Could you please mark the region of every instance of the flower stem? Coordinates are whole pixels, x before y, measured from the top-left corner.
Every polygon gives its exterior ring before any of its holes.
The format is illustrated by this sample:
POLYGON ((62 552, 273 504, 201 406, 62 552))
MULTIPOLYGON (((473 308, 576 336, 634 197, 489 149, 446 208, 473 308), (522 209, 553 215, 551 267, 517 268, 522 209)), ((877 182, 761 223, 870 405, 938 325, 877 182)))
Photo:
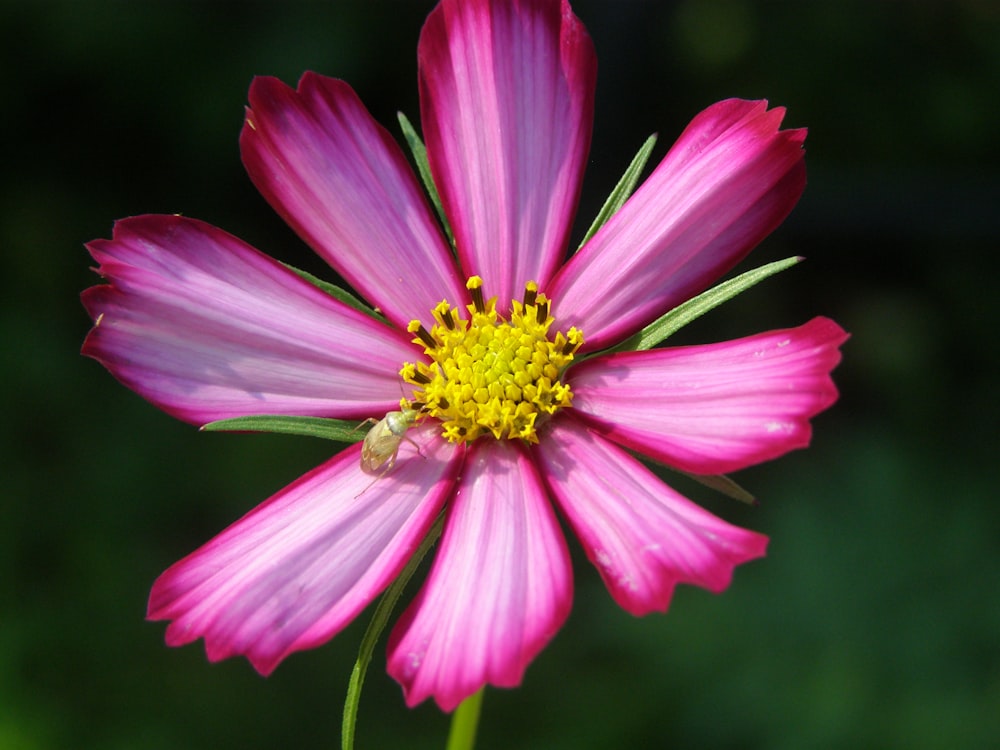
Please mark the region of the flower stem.
POLYGON ((390 585, 376 607, 371 621, 363 637, 358 657, 351 675, 344 707, 342 727, 342 750, 353 750, 356 723, 361 692, 367 669, 379 637, 386 625, 393 609, 404 588, 427 552, 440 536, 443 526, 445 514, 441 513, 416 552, 411 558, 395 581, 390 585))
POLYGON ((451 726, 446 750, 474 750, 475 740, 484 688, 481 689, 463 701, 457 708, 452 716, 451 726))

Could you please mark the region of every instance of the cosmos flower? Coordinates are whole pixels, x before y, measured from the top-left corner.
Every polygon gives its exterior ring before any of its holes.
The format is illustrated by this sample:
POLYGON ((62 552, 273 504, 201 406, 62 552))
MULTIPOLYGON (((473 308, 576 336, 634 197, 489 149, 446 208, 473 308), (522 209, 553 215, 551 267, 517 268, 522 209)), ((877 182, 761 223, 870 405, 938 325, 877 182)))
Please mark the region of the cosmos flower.
POLYGON ((666 610, 678 582, 720 591, 729 585, 735 566, 764 554, 767 539, 710 515, 662 482, 633 452, 691 474, 724 474, 807 445, 811 418, 837 399, 830 376, 846 334, 827 318, 727 343, 601 354, 703 289, 745 257, 790 211, 804 189, 803 130, 780 130, 783 111, 761 101, 723 100, 698 115, 636 193, 576 254, 563 264, 591 134, 596 62, 589 36, 561 0, 444 0, 429 16, 418 43, 421 113, 429 163, 454 240, 454 253, 400 147, 371 117, 347 83, 306 72, 295 90, 270 77, 253 80, 240 144, 246 169, 264 196, 304 240, 385 317, 380 319, 346 304, 235 237, 195 219, 151 214, 118 221, 111 239, 88 244, 106 282, 83 293, 94 324, 82 351, 101 362, 118 380, 170 414, 196 425, 233 417, 267 414, 377 420, 398 411, 363 468, 360 443, 345 449, 285 488, 161 575, 150 594, 148 617, 169 622, 165 640, 175 647, 203 637, 209 660, 243 654, 264 675, 292 652, 319 646, 343 628, 393 581, 443 511, 445 526, 428 578, 389 636, 388 668, 412 706, 431 696, 446 711, 485 684, 511 687, 567 618, 573 596, 570 561, 556 513, 565 517, 617 603, 634 615, 666 610))

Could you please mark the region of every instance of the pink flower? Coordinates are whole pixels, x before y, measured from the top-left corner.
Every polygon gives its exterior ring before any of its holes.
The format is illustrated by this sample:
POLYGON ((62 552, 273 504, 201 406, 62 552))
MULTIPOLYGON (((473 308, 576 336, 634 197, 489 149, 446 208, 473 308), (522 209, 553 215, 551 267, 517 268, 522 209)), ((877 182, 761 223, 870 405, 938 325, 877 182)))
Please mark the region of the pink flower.
POLYGON ((335 299, 252 247, 209 224, 178 216, 139 216, 117 222, 112 239, 88 244, 106 284, 87 289, 82 298, 95 323, 83 348, 123 383, 166 411, 194 425, 244 415, 276 414, 376 420, 403 405, 415 422, 399 443, 398 459, 382 475, 364 472, 356 444, 294 482, 162 574, 150 593, 149 618, 170 621, 165 640, 175 647, 203 637, 210 661, 243 654, 265 675, 290 653, 323 644, 362 611, 395 578, 442 510, 447 520, 430 577, 390 634, 388 668, 412 706, 431 696, 447 711, 483 685, 512 686, 565 620, 573 598, 570 562, 554 508, 566 517, 617 603, 634 615, 666 610, 678 582, 723 591, 738 564, 764 555, 767 539, 711 516, 661 482, 629 449, 689 473, 730 472, 809 444, 810 420, 838 397, 830 376, 846 334, 830 319, 714 345, 598 354, 703 289, 737 263, 788 214, 804 189, 803 130, 779 130, 784 111, 760 101, 723 100, 698 115, 640 189, 577 254, 562 266, 590 139, 596 63, 591 41, 565 1, 444 0, 429 16, 419 43, 421 113, 429 160, 458 249, 455 258, 401 150, 344 82, 306 73, 295 90, 270 77, 254 80, 240 144, 253 183, 302 238, 384 315, 388 325, 335 299))

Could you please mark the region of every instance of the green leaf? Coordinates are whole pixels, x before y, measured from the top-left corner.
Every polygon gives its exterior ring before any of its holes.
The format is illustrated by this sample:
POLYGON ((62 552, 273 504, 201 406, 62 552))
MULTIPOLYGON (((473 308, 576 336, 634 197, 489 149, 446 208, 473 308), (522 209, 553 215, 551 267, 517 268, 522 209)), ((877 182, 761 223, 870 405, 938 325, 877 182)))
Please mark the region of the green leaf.
POLYGON ((447 236, 449 242, 454 249, 455 243, 453 233, 444 212, 442 203, 429 166, 426 147, 408 118, 401 112, 397 112, 397 117, 405 139, 410 149, 422 181, 447 236))
POLYGON ((235 431, 266 432, 307 436, 349 443, 358 442, 364 438, 366 431, 358 423, 326 418, 276 415, 255 415, 214 421, 204 425, 200 429, 204 431, 235 431))
POLYGON ((752 506, 760 505, 757 499, 752 494, 726 475, 704 475, 690 474, 686 472, 678 472, 691 479, 730 498, 752 506))
POLYGON ((793 257, 761 266, 722 283, 679 305, 623 342, 609 349, 605 353, 624 351, 639 351, 651 349, 694 320, 767 278, 791 267, 802 261, 803 257, 793 257))
POLYGON ((647 139, 639 150, 622 177, 608 198, 581 242, 580 248, 617 212, 630 196, 634 190, 649 158, 657 140, 655 133, 647 139))
POLYGON ((635 451, 629 451, 636 459, 645 464, 661 468, 672 473, 685 477, 730 498, 751 506, 756 506, 760 504, 754 495, 740 485, 727 475, 722 474, 716 475, 703 475, 686 472, 659 460, 635 451))
POLYGON ((353 308, 358 310, 383 323, 387 323, 385 318, 348 291, 322 279, 308 272, 286 263, 281 264, 302 278, 338 300, 353 308))
POLYGON ((437 519, 417 550, 407 563, 400 574, 388 588, 376 607, 371 620, 362 639, 357 660, 352 671, 344 707, 342 727, 342 750, 353 750, 356 722, 361 692, 366 672, 376 645, 403 590, 426 554, 440 536, 444 521, 443 513, 437 519))

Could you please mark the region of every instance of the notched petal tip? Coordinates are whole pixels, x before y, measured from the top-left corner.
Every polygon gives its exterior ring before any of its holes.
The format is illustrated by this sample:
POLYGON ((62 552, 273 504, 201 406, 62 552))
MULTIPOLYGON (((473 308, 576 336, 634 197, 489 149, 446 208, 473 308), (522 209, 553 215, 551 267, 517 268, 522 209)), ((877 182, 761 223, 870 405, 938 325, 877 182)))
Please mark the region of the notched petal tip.
POLYGON ((789 214, 805 188, 804 130, 779 130, 784 108, 767 109, 767 102, 730 99, 712 105, 694 118, 650 176, 620 209, 557 274, 548 291, 556 303, 559 320, 565 325, 574 325, 587 332, 587 350, 596 351, 620 341, 702 290, 741 260, 789 214))
POLYGON ((406 338, 328 295, 281 264, 220 229, 200 221, 174 215, 146 215, 123 219, 115 223, 112 238, 94 240, 87 245, 105 282, 84 291, 80 299, 93 320, 101 322, 89 331, 82 353, 99 361, 121 382, 172 415, 195 424, 237 416, 263 413, 347 418, 384 411, 399 399, 398 363, 412 354, 406 338))
POLYGON ((240 142, 242 159, 252 181, 275 210, 325 260, 369 302, 379 307, 393 324, 402 329, 413 316, 425 316, 442 296, 456 303, 466 302, 456 264, 428 203, 398 143, 372 117, 348 83, 309 71, 303 74, 295 89, 272 77, 259 77, 252 83, 249 96, 252 126, 244 125, 240 142))
POLYGON ((723 474, 778 457, 789 451, 808 446, 812 433, 810 420, 835 402, 838 394, 830 373, 842 359, 839 348, 849 335, 831 319, 818 317, 797 328, 778 330, 721 343, 615 354, 588 360, 571 371, 575 410, 599 433, 624 446, 686 472, 697 474, 723 474))
POLYGON ((426 584, 394 628, 389 641, 388 672, 402 685, 407 704, 413 706, 431 697, 447 712, 485 684, 506 687, 518 686, 528 665, 554 635, 568 615, 572 597, 572 576, 565 541, 528 452, 513 442, 474 442, 458 491, 451 500, 440 549, 426 584))
POLYGON ((681 496, 624 451, 572 420, 565 420, 557 426, 539 451, 549 486, 615 601, 634 616, 667 610, 677 584, 692 584, 717 593, 729 587, 736 566, 765 555, 768 539, 762 535, 727 523, 681 496))

